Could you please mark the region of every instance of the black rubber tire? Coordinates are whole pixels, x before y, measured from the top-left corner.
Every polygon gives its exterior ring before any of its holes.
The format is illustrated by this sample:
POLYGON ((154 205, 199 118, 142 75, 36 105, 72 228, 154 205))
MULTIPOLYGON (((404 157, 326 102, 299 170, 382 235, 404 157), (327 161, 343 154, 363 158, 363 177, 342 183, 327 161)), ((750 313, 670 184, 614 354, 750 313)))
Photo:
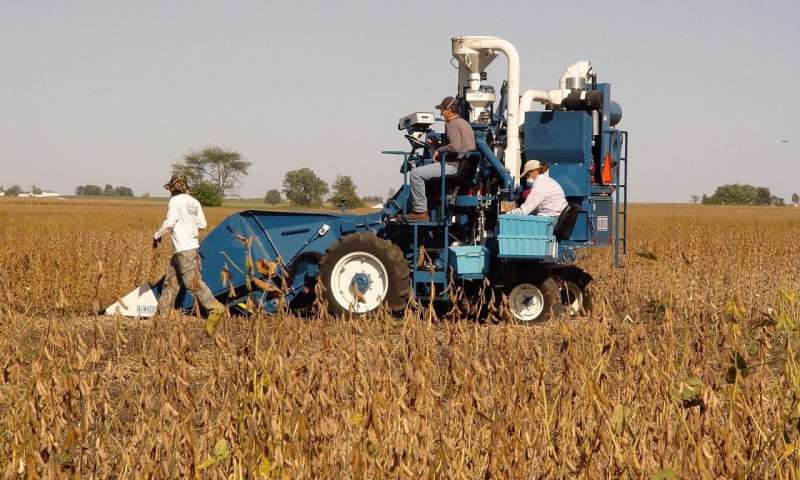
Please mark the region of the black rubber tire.
POLYGON ((563 312, 565 307, 562 302, 561 296, 561 292, 555 280, 549 277, 543 279, 535 280, 522 280, 506 287, 503 292, 510 300, 510 293, 516 286, 525 283, 533 284, 539 289, 542 294, 544 307, 541 313, 536 317, 530 320, 523 320, 517 319, 511 312, 511 320, 522 325, 529 325, 545 321, 560 316, 563 312))
MULTIPOLYGON (((290 286, 294 284, 296 274, 299 267, 302 263, 307 262, 316 263, 318 266, 323 256, 317 252, 300 254, 289 267, 286 278, 286 284, 290 286)), ((293 311, 302 312, 312 306, 315 300, 314 290, 315 282, 305 285, 309 288, 310 293, 301 292, 293 299, 289 306, 293 311)))
POLYGON ((394 314, 402 313, 406 307, 410 294, 410 269, 401 249, 390 241, 379 237, 371 233, 362 232, 348 235, 333 244, 328 250, 321 260, 319 278, 323 285, 328 306, 331 313, 337 315, 349 313, 347 306, 339 305, 331 291, 331 280, 334 266, 344 256, 350 253, 358 251, 368 253, 376 257, 386 269, 388 284, 387 294, 384 303, 394 314))

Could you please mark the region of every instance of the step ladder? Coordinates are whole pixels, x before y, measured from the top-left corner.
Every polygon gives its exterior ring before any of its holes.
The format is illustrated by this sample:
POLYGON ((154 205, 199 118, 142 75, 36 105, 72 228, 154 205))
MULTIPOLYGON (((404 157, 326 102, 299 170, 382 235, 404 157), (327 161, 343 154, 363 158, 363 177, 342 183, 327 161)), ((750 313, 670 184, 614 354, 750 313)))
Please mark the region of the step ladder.
POLYGON ((446 218, 443 222, 416 222, 412 224, 413 246, 412 269, 412 283, 415 297, 424 304, 438 300, 447 300, 449 293, 449 280, 448 276, 449 266, 449 255, 444 254, 444 268, 432 270, 428 268, 419 268, 420 258, 420 235, 424 235, 423 231, 443 229, 444 233, 444 239, 443 252, 447 253, 449 234, 449 223, 446 218), (435 291, 433 296, 422 292, 432 287, 435 291))
POLYGON ((614 238, 613 244, 614 256, 613 261, 614 267, 619 268, 624 266, 623 259, 627 253, 627 215, 628 211, 627 194, 628 172, 628 131, 620 131, 623 143, 620 157, 615 169, 616 198, 614 208, 614 238))

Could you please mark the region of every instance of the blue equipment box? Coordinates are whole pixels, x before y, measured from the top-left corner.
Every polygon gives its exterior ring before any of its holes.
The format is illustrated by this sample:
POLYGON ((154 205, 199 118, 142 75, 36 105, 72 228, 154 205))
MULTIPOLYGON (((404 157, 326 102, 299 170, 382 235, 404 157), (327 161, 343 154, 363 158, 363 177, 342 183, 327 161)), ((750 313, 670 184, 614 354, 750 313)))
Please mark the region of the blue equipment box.
POLYGON ((557 244, 553 232, 557 217, 526 215, 515 215, 505 214, 499 216, 498 243, 498 257, 503 258, 556 257, 557 244))
POLYGON ((455 246, 449 248, 450 264, 460 278, 474 279, 480 279, 489 271, 490 263, 490 251, 484 246, 476 245, 478 246, 455 246))

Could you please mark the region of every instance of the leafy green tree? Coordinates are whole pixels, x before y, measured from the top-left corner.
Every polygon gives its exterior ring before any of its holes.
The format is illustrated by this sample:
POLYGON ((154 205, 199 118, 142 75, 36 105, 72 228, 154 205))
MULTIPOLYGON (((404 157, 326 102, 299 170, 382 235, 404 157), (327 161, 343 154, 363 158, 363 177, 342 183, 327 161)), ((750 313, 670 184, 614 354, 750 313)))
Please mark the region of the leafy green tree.
POLYGON ((799 193, 793 193, 791 199, 792 203, 796 204, 800 203, 800 195, 797 194, 799 193))
POLYGON ((271 189, 265 194, 264 202, 269 205, 278 205, 282 200, 281 192, 276 189, 271 189))
POLYGON ((114 196, 115 194, 114 187, 110 184, 106 184, 103 190, 103 195, 106 196, 114 196))
POLYGON ((724 185, 718 187, 713 195, 703 198, 703 204, 737 204, 760 205, 770 205, 778 203, 778 198, 771 194, 769 188, 737 183, 738 184, 724 185))
POLYGON ((134 194, 131 188, 124 186, 119 186, 114 189, 114 195, 117 196, 126 197, 130 197, 134 196, 134 194))
POLYGON ((223 197, 231 195, 240 184, 243 178, 248 174, 248 170, 252 163, 244 159, 238 151, 224 149, 217 146, 210 146, 198 151, 191 151, 184 156, 182 161, 172 165, 172 172, 185 174, 192 189, 203 183, 209 183, 215 186, 223 197))
POLYGON ((211 207, 221 206, 223 201, 223 196, 215 184, 208 182, 203 182, 193 187, 191 193, 191 195, 199 201, 202 206, 211 207))
POLYGON ((329 189, 327 183, 317 176, 314 171, 308 168, 300 168, 286 173, 283 182, 283 192, 292 205, 301 206, 317 206, 321 205, 323 197, 328 193, 329 189))
POLYGON ((329 200, 334 206, 343 206, 347 208, 356 208, 363 207, 364 203, 357 193, 355 184, 350 176, 346 176, 338 175, 335 180, 333 186, 333 194, 329 200))
POLYGON ((104 194, 104 189, 97 185, 92 185, 86 184, 88 185, 84 185, 76 187, 75 191, 77 196, 100 196, 104 194))
POLYGON ((42 190, 38 187, 34 185, 31 190, 32 195, 37 196, 42 194, 42 190))
POLYGON ((5 196, 13 197, 17 197, 18 196, 23 192, 22 188, 18 185, 14 185, 5 190, 5 196))

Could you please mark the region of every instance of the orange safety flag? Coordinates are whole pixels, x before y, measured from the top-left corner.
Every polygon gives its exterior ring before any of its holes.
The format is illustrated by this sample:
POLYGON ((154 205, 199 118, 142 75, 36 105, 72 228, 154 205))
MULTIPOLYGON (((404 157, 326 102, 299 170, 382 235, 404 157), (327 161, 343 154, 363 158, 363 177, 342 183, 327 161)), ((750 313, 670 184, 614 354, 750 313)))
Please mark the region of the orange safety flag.
POLYGON ((603 184, 608 185, 613 182, 612 169, 612 159, 610 153, 607 153, 604 158, 604 162, 602 169, 602 175, 601 179, 603 184))

